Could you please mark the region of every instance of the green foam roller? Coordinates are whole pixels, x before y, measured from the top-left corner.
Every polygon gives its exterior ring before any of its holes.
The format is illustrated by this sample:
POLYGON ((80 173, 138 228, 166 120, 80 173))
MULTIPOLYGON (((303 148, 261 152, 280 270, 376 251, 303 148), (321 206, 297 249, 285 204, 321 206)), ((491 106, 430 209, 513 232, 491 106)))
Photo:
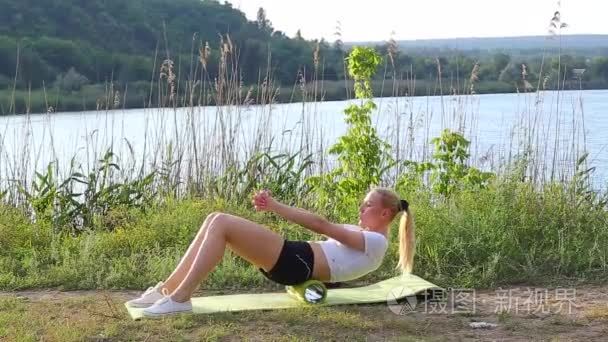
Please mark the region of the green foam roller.
POLYGON ((292 286, 286 286, 287 293, 299 300, 305 303, 310 304, 319 304, 325 302, 327 295, 327 289, 323 283, 317 280, 309 280, 304 283, 292 286))

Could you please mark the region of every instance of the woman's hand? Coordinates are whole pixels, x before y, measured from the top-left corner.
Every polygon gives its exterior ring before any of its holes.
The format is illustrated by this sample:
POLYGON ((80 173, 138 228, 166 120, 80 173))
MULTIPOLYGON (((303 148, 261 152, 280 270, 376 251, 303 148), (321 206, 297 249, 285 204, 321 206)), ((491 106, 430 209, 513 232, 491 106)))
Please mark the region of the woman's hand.
POLYGON ((276 203, 276 202, 268 190, 261 190, 254 194, 252 201, 252 203, 257 211, 272 211, 276 203))

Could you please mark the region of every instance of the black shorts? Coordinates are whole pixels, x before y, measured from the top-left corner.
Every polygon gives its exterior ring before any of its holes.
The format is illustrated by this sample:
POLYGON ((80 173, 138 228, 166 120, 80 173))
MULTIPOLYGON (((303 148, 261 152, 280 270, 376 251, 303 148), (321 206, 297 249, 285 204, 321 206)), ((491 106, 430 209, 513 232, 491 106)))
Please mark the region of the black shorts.
POLYGON ((279 256, 275 265, 268 273, 260 268, 261 273, 265 275, 269 279, 283 285, 297 285, 311 279, 313 274, 314 260, 314 256, 312 248, 308 242, 302 241, 293 241, 285 240, 279 256))

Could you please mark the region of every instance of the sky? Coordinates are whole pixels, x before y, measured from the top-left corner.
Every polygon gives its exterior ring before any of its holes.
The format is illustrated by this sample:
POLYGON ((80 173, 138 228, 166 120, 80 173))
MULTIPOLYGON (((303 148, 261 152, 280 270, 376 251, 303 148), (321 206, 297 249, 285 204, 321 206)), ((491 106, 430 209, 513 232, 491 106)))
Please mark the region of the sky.
MULTIPOLYGON (((371 1, 357 0, 307 0, 303 1, 283 0, 231 0, 232 6, 244 12, 249 20, 255 20, 259 8, 263 7, 275 30, 281 30, 292 38, 299 28, 304 39, 317 39, 324 38, 329 41, 336 41, 336 28, 339 20, 343 41, 387 41, 391 36, 397 40, 431 39, 440 38, 545 35, 554 12, 558 7, 558 0, 375 0, 371 1)), ((608 4, 606 0, 561 0, 562 21, 569 25, 562 34, 608 34, 608 21, 604 18, 608 4)))

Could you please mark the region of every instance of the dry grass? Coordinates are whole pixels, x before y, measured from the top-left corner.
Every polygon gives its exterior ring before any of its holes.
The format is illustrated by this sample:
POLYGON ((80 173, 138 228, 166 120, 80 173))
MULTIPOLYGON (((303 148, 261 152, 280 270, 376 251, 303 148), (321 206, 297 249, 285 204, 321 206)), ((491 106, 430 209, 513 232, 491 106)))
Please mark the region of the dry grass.
POLYGON ((593 306, 585 310, 585 315, 584 313, 585 318, 593 320, 608 320, 608 301, 606 304, 593 306))
MULTIPOLYGON (((393 314, 386 305, 352 306, 217 314, 211 315, 181 315, 155 320, 132 321, 121 303, 135 294, 115 292, 103 293, 90 292, 74 294, 68 293, 47 294, 41 292, 22 297, 14 295, 0 295, 0 340, 15 341, 187 341, 195 340, 210 341, 224 340, 229 341, 245 340, 252 341, 316 341, 321 340, 388 341, 459 341, 496 340, 520 341, 533 340, 571 340, 581 338, 591 341, 600 341, 606 332, 605 321, 607 313, 580 318, 557 314, 541 317, 526 315, 511 315, 499 317, 492 311, 493 307, 480 304, 475 315, 447 314, 427 314, 421 305, 414 311, 401 316, 393 314), (471 329, 468 323, 480 321, 495 322, 499 325, 494 329, 471 329)), ((479 300, 487 299, 482 290, 479 300)))

